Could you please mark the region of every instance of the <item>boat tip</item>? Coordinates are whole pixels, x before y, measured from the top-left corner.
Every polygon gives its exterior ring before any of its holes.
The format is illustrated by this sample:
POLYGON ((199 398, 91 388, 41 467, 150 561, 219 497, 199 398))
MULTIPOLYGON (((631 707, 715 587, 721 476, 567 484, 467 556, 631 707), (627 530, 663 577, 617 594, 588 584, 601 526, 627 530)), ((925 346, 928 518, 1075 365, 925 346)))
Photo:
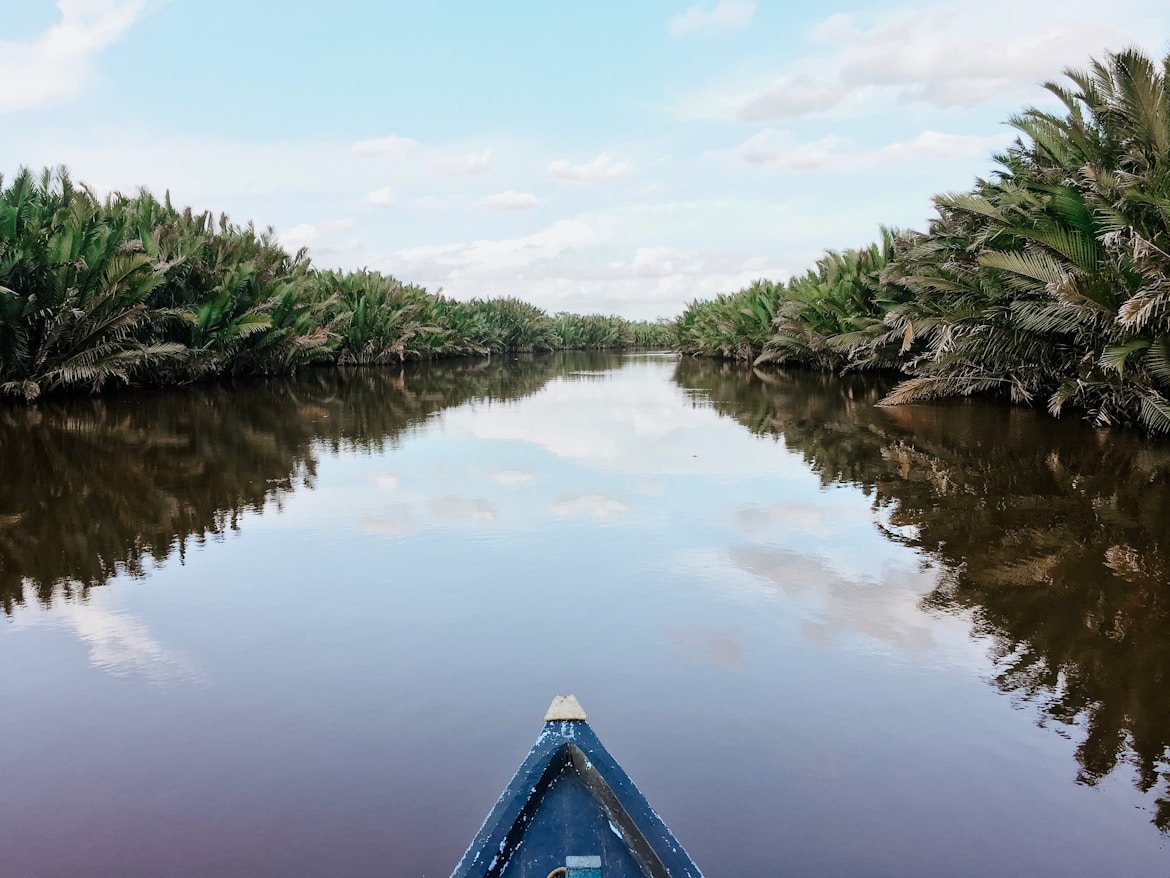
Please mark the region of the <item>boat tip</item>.
POLYGON ((548 709, 544 718, 545 722, 564 721, 585 721, 587 717, 585 712, 575 696, 571 695, 559 695, 554 698, 548 709))

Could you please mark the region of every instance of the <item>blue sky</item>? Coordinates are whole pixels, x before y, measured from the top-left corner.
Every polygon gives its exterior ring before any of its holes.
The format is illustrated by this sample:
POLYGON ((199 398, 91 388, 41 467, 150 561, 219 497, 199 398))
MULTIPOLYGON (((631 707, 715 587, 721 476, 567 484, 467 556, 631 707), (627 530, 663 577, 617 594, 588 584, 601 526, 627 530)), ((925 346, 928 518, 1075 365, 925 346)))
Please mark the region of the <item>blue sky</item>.
POLYGON ((555 310, 616 312, 639 318, 672 315, 692 299, 735 289, 759 276, 782 278, 805 269, 824 248, 862 245, 875 236, 878 225, 923 226, 934 192, 963 188, 991 168, 990 155, 1011 138, 1002 120, 1026 104, 1045 101, 1036 83, 1103 52, 1133 43, 1160 57, 1170 44, 1170 6, 1150 0, 956 4, 802 4, 741 0, 563 3, 227 2, 223 0, 21 0, 0 22, 0 172, 63 163, 99 191, 170 190, 175 201, 273 227, 289 247, 307 246, 320 266, 377 268, 459 297, 516 295, 555 310))

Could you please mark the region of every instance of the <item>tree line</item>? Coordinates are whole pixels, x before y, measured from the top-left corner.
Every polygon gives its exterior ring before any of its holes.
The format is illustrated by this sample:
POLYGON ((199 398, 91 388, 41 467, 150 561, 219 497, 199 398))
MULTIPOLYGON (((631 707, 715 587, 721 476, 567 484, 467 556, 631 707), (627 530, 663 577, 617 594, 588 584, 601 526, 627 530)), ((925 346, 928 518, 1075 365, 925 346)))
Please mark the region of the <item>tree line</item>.
POLYGON ((1158 64, 1134 48, 1065 72, 1068 82, 1044 84, 1059 103, 1059 111, 1028 108, 1007 120, 1017 133, 1015 143, 995 158, 998 168, 967 191, 936 195, 935 213, 925 232, 882 229, 879 241, 863 249, 827 252, 811 270, 784 283, 761 280, 738 292, 691 303, 676 322, 677 344, 685 352, 754 362, 801 364, 830 371, 897 370, 904 377, 882 401, 885 405, 975 394, 998 394, 1016 403, 1044 405, 1054 415, 1074 410, 1095 425, 1133 424, 1158 433, 1170 431, 1170 54, 1158 64))
POLYGON ((116 192, 101 200, 89 187, 75 184, 64 167, 36 173, 22 168, 6 186, 0 176, 0 396, 31 401, 49 392, 98 392, 116 384, 179 385, 221 376, 286 374, 311 364, 368 365, 452 356, 637 346, 670 346, 669 323, 636 322, 605 315, 549 314, 535 306, 511 297, 458 301, 374 271, 337 272, 315 269, 305 250, 289 254, 271 232, 231 223, 226 216, 179 208, 144 191, 130 197, 116 192))
POLYGON ((271 234, 141 193, 98 198, 88 187, 73 184, 66 170, 20 171, 7 186, 0 177, 0 397, 32 399, 51 391, 99 391, 118 383, 174 385, 220 376, 288 373, 309 364, 359 365, 507 352, 650 346, 753 362, 801 364, 829 371, 894 370, 904 378, 881 402, 891 404, 975 394, 998 394, 1018 403, 1044 405, 1054 415, 1073 410, 1096 425, 1135 424, 1159 433, 1170 429, 1170 54, 1158 64, 1131 48, 1044 85, 1060 104, 1057 111, 1028 108, 1008 120, 1018 135, 993 172, 966 191, 938 195, 926 232, 882 228, 879 241, 865 248, 826 252, 811 270, 786 282, 761 280, 738 292, 691 303, 675 321, 633 322, 614 316, 547 313, 514 297, 458 301, 374 271, 338 272, 315 269, 306 252, 288 253, 271 234))

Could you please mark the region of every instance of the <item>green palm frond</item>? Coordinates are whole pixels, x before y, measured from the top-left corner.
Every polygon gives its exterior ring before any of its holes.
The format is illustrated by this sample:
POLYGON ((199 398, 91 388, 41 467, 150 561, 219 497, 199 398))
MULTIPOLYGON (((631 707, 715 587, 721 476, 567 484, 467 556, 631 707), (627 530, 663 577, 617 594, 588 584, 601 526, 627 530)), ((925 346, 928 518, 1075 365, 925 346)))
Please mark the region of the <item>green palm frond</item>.
POLYGON ((1009 379, 996 377, 980 376, 955 376, 941 377, 925 376, 907 380, 900 383, 877 403, 883 406, 896 406, 954 396, 968 396, 1003 387, 1011 383, 1009 379))
POLYGON ((1022 290, 1033 290, 1058 285, 1064 282, 1068 274, 1064 266, 1055 258, 1045 253, 1036 251, 1027 252, 1016 251, 1012 252, 987 252, 979 255, 979 264, 986 268, 997 269, 1009 274, 1009 283, 1022 290))
POLYGON ((1159 393, 1150 391, 1142 395, 1140 411, 1141 422, 1152 432, 1165 434, 1170 432, 1170 402, 1159 393))
POLYGON ((1150 340, 1138 338, 1122 344, 1105 347, 1100 356, 1099 363, 1104 368, 1123 375, 1129 358, 1137 352, 1149 349, 1151 344, 1150 340))
POLYGON ((1095 238, 1076 229, 1067 227, 1033 228, 1008 227, 1010 231, 1028 241, 1036 242, 1045 246, 1070 263, 1072 267, 1087 275, 1097 271, 1104 256, 1104 251, 1095 238))
POLYGON ((985 198, 971 193, 948 193, 935 196, 934 201, 938 206, 980 215, 1004 224, 1008 221, 1001 213, 998 208, 985 198))
POLYGON ((1164 335, 1159 336, 1149 344, 1149 351, 1145 359, 1145 364, 1154 378, 1164 387, 1170 389, 1170 335, 1164 335))

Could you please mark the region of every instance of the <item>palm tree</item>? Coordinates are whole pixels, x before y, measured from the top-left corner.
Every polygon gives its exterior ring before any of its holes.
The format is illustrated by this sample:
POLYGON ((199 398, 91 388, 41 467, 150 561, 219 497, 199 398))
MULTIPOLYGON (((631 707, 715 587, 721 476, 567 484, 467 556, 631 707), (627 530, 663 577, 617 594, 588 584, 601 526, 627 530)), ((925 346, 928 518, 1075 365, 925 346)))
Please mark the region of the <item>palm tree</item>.
POLYGON ((108 216, 89 190, 75 188, 63 167, 54 172, 46 170, 38 181, 24 168, 7 189, 0 185, 0 343, 0 393, 33 400, 45 392, 60 389, 100 389, 111 380, 127 382, 148 366, 179 359, 185 353, 180 345, 152 340, 148 332, 154 319, 147 299, 162 281, 163 271, 149 255, 127 241, 116 216, 108 216))
POLYGON ((340 364, 371 365, 402 361, 423 355, 422 337, 432 333, 442 335, 440 328, 423 323, 429 316, 428 295, 423 289, 370 270, 346 274, 335 272, 320 272, 317 277, 318 295, 329 297, 341 339, 338 360, 340 364))
POLYGON ((919 349, 907 364, 914 377, 900 385, 885 401, 891 404, 1002 388, 1022 403, 1043 397, 1055 415, 1067 407, 1079 408, 1096 424, 1139 422, 1153 430, 1170 431, 1170 177, 1170 98, 1167 94, 1167 60, 1158 68, 1137 50, 1125 50, 1093 63, 1087 71, 1066 70, 1072 88, 1050 82, 1045 86, 1065 106, 1062 114, 1030 109, 1010 120, 1022 137, 999 159, 1002 169, 992 181, 979 181, 972 192, 937 197, 938 215, 925 238, 913 239, 891 274, 915 291, 915 297, 890 315, 890 328, 919 340, 919 349))
POLYGON ((752 362, 760 355, 773 333, 773 324, 784 293, 784 284, 761 279, 736 293, 719 295, 713 300, 692 302, 677 320, 675 331, 679 348, 686 353, 752 362))
POLYGON ((881 228, 881 242, 859 250, 828 251, 805 276, 795 278, 785 287, 775 319, 775 331, 756 360, 757 364, 791 362, 810 364, 829 370, 892 367, 899 346, 891 345, 882 321, 889 308, 905 297, 900 287, 882 282, 882 272, 894 253, 895 231, 881 228))

